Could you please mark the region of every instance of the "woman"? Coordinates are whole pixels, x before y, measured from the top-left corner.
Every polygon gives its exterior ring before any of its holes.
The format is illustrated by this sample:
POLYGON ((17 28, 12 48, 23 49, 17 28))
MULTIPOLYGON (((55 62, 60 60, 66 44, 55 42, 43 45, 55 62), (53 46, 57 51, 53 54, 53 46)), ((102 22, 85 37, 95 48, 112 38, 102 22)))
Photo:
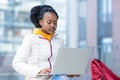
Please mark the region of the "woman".
POLYGON ((14 58, 13 61, 12 65, 15 70, 20 73, 26 76, 26 80, 48 80, 49 78, 49 76, 37 76, 37 74, 47 74, 51 72, 51 69, 54 63, 57 53, 58 49, 63 46, 63 40, 60 38, 59 38, 58 34, 55 33, 57 26, 58 15, 54 9, 51 6, 47 5, 42 5, 40 6, 36 6, 31 9, 30 16, 31 21, 35 26, 35 27, 32 34, 25 36, 25 37, 14 58))

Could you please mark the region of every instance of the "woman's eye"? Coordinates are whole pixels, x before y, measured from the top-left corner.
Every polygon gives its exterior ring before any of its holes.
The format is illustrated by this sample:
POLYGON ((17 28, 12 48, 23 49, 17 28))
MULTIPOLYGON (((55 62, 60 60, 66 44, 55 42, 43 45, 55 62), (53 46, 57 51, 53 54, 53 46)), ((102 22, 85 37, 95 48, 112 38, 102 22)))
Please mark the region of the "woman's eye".
POLYGON ((51 24, 51 21, 46 22, 49 24, 51 24))
POLYGON ((55 21, 54 25, 58 24, 56 23, 55 21))
POLYGON ((49 21, 46 23, 51 24, 57 25, 56 24, 58 23, 56 22, 49 21))

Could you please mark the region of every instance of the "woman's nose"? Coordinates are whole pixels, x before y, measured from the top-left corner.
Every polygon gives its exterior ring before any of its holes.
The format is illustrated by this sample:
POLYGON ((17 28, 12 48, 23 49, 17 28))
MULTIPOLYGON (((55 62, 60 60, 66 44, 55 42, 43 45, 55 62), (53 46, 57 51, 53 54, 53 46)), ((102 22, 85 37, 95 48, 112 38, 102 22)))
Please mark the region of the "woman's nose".
POLYGON ((51 27, 55 27, 54 23, 51 23, 51 27))

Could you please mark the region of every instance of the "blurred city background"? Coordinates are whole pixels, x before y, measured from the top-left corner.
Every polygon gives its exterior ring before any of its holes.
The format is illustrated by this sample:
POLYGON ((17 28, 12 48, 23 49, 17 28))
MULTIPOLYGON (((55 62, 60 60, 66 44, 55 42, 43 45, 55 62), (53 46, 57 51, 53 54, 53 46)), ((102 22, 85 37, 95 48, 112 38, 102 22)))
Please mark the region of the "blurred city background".
MULTIPOLYGON (((57 31, 61 36, 64 39, 66 47, 90 48, 91 50, 91 60, 94 58, 100 59, 102 61, 117 75, 120 76, 120 61, 119 63, 120 57, 120 7, 120 0, 0 0, 0 80, 23 80, 24 76, 21 75, 14 71, 11 65, 12 61, 13 58, 18 48, 22 41, 24 36, 30 34, 34 27, 29 18, 29 13, 31 8, 36 5, 48 4, 53 6, 57 12, 59 16, 58 25, 57 31)), ((90 66, 88 63, 88 69, 84 75, 82 75, 78 78, 72 79, 75 80, 91 80, 90 66)))

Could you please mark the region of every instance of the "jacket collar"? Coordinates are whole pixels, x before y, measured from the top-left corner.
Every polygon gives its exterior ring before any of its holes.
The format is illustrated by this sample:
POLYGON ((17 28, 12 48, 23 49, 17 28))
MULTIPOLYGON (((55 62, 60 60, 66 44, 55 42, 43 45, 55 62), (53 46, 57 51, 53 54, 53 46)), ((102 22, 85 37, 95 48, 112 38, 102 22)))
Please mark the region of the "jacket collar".
POLYGON ((33 33, 33 34, 37 35, 41 35, 41 36, 49 41, 50 41, 53 36, 57 34, 54 33, 49 35, 43 32, 42 32, 41 28, 34 28, 33 33))

